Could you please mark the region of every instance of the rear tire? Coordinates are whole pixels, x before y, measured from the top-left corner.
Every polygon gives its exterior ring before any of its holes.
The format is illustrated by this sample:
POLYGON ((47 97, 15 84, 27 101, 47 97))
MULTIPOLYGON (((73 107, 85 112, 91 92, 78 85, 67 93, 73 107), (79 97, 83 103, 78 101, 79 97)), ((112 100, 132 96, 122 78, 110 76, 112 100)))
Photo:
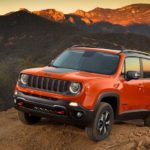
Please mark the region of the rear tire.
POLYGON ((25 124, 32 125, 30 124, 34 124, 40 121, 41 119, 41 117, 33 116, 27 113, 20 111, 18 111, 18 114, 19 120, 25 124))
POLYGON ((150 115, 148 116, 144 119, 144 125, 150 127, 150 115))
POLYGON ((106 138, 110 135, 112 129, 112 125, 114 121, 114 113, 112 107, 107 103, 101 102, 94 119, 91 124, 87 127, 86 128, 86 132, 89 138, 92 140, 97 142, 98 141, 104 140, 106 138))

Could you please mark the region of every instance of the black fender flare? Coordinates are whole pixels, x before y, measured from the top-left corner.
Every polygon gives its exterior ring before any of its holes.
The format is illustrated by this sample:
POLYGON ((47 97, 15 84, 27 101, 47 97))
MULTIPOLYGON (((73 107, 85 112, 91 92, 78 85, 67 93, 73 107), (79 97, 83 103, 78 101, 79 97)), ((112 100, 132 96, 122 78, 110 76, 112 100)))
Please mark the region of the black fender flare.
POLYGON ((115 97, 117 100, 117 108, 115 116, 116 118, 119 114, 120 106, 120 97, 118 93, 116 92, 103 92, 105 93, 101 93, 98 98, 97 102, 94 107, 94 112, 96 112, 103 98, 111 97, 115 97))

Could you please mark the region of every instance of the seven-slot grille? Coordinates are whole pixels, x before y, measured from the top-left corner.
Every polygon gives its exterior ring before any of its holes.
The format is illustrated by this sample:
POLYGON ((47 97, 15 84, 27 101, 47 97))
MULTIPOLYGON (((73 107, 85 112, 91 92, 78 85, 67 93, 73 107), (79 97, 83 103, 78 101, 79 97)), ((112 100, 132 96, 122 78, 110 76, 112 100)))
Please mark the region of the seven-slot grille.
POLYGON ((57 79, 51 78, 46 77, 38 76, 29 75, 28 82, 27 86, 33 88, 47 91, 51 92, 64 93, 68 91, 68 86, 69 88, 70 81, 61 80, 57 79))

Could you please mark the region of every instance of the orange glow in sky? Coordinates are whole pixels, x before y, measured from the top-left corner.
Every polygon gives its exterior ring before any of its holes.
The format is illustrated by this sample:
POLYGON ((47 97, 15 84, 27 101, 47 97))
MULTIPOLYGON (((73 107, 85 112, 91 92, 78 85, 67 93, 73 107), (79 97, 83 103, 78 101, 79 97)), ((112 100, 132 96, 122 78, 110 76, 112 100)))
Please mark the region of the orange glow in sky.
POLYGON ((81 9, 87 11, 92 9, 96 7, 109 8, 113 8, 113 9, 136 3, 149 3, 150 5, 150 0, 0 0, 0 14, 4 14, 7 13, 11 11, 15 11, 21 8, 26 8, 30 10, 30 11, 37 10, 52 8, 54 8, 57 10, 63 11, 64 13, 68 13, 76 11, 77 9, 81 9))

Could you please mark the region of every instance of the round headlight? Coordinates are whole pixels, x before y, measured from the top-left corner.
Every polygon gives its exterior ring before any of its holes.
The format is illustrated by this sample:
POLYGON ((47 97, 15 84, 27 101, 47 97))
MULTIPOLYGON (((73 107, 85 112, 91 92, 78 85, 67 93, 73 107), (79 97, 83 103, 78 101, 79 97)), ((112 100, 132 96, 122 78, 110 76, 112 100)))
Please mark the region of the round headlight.
POLYGON ((22 74, 20 78, 20 82, 24 85, 26 85, 28 82, 28 77, 30 77, 26 74, 22 74))
POLYGON ((72 82, 69 87, 69 89, 70 93, 74 94, 78 94, 81 90, 81 84, 79 83, 72 82))

